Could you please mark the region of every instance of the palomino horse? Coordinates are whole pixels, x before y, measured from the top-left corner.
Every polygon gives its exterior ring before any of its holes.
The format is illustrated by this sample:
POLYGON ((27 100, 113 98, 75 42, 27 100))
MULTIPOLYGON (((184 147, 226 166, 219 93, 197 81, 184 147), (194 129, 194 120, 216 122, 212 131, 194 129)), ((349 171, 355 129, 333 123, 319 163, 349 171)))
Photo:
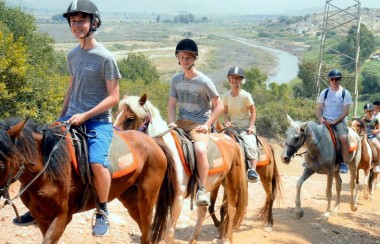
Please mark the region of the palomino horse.
MULTIPOLYGON (((210 144, 213 140, 217 141, 218 146, 222 146, 223 154, 216 159, 215 156, 219 149, 217 147, 209 148, 209 161, 214 163, 218 162, 223 164, 223 167, 210 169, 205 188, 209 192, 222 184, 226 195, 226 216, 219 228, 219 234, 220 242, 228 241, 232 242, 232 236, 233 232, 240 224, 245 216, 248 198, 247 193, 247 181, 245 177, 244 161, 239 147, 232 139, 225 135, 215 134, 210 134, 210 144)), ((126 96, 120 102, 115 125, 124 130, 135 129, 146 131, 147 134, 153 137, 162 137, 171 150, 174 156, 177 173, 180 192, 177 196, 176 208, 173 211, 171 234, 166 236, 168 236, 167 241, 171 241, 174 236, 174 229, 182 208, 183 200, 191 194, 188 187, 191 175, 191 172, 183 159, 182 149, 177 149, 176 140, 165 122, 162 118, 158 109, 149 102, 145 93, 141 98, 134 96, 126 96)), ((195 242, 200 233, 201 227, 207 211, 207 207, 197 207, 198 219, 191 237, 189 243, 195 242)))
POLYGON ((368 141, 366 133, 363 122, 358 119, 353 119, 351 123, 351 128, 358 133, 361 139, 361 157, 357 173, 356 184, 359 184, 359 171, 361 168, 364 172, 365 178, 364 176, 363 191, 364 199, 368 199, 373 200, 374 198, 374 187, 377 182, 377 174, 373 172, 374 165, 377 161, 377 151, 375 147, 368 141))
MULTIPOLYGON (((42 243, 57 243, 75 213, 92 209, 96 206, 94 192, 88 184, 84 184, 73 163, 77 158, 72 153, 74 149, 67 128, 63 124, 43 126, 17 119, 9 119, 0 123, 0 196, 6 198, 9 203, 13 204, 8 191, 11 183, 19 180, 21 185, 19 196, 36 220, 43 237, 42 243)), ((170 154, 165 145, 160 146, 150 137, 137 131, 130 131, 126 132, 115 132, 109 157, 116 159, 119 165, 130 165, 123 169, 128 171, 113 177, 109 197, 109 201, 117 198, 128 209, 131 216, 137 223, 141 231, 141 243, 155 243, 161 239, 165 231, 170 210, 174 203, 174 198, 178 190, 176 182, 176 173, 170 154), (159 209, 154 216, 153 225, 152 223, 154 208, 159 209), (121 146, 115 149, 116 145, 121 146)), ((121 171, 113 171, 117 173, 121 171)))
MULTIPOLYGON (((258 136, 258 140, 260 141, 263 146, 264 152, 262 156, 260 153, 260 158, 264 159, 259 161, 256 169, 259 175, 262 186, 265 191, 266 195, 266 199, 264 204, 262 208, 258 213, 265 222, 264 230, 268 232, 272 231, 273 223, 273 212, 272 210, 274 202, 278 193, 281 193, 281 182, 280 177, 276 163, 275 157, 273 149, 265 138, 258 136)), ((218 121, 216 121, 215 125, 215 129, 218 133, 224 131, 226 134, 235 139, 235 132, 234 134, 235 127, 226 128, 218 121)), ((214 205, 217 195, 217 191, 211 193, 211 204, 209 208, 209 212, 214 212, 214 205)), ((219 225, 219 221, 217 220, 215 215, 212 215, 215 225, 219 225)))
MULTIPOLYGON (((342 183, 336 163, 337 156, 335 146, 329 131, 326 125, 321 125, 311 122, 303 122, 293 121, 291 117, 286 115, 290 125, 286 133, 286 140, 283 153, 281 157, 284 164, 289 164, 292 158, 295 154, 303 145, 306 147, 305 158, 307 165, 304 169, 303 173, 297 183, 296 206, 295 212, 298 218, 302 218, 304 213, 301 204, 300 194, 302 185, 313 173, 326 174, 327 176, 326 194, 328 203, 326 211, 321 217, 326 220, 330 217, 331 207, 332 190, 333 179, 335 179, 337 198, 335 206, 332 212, 338 212, 340 205, 340 195, 342 183)), ((348 162, 351 176, 350 181, 351 198, 350 205, 352 211, 356 211, 357 207, 356 196, 354 196, 355 181, 357 169, 360 159, 361 152, 360 139, 358 135, 349 127, 350 148, 352 142, 354 150, 350 150, 348 162)))

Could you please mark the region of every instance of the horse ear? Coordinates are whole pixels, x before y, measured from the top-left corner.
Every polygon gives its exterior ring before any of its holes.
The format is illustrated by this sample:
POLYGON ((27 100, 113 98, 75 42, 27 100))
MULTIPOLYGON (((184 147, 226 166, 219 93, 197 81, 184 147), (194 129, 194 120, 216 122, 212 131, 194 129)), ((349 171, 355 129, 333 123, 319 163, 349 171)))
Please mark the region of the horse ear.
POLYGON ((138 101, 141 106, 142 106, 146 103, 147 99, 147 95, 145 94, 143 94, 139 100, 140 101, 138 101))
POLYGON ((19 136, 26 123, 29 120, 27 119, 20 121, 19 123, 12 127, 8 130, 7 131, 8 135, 12 138, 15 138, 19 136))
POLYGON ((293 122, 292 117, 291 119, 290 115, 287 114, 287 119, 290 124, 294 123, 293 122))

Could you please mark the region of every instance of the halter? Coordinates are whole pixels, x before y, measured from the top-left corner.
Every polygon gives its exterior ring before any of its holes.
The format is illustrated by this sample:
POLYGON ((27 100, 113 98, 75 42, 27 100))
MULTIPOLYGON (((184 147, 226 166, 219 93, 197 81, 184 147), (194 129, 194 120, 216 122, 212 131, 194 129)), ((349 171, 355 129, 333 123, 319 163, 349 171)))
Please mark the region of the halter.
MULTIPOLYGON (((295 155, 298 156, 303 154, 307 152, 307 151, 304 152, 300 154, 297 154, 298 151, 302 146, 305 142, 306 140, 306 133, 301 131, 300 138, 300 139, 296 145, 292 145, 286 142, 285 141, 285 145, 289 148, 293 150, 291 150, 291 155, 295 155)), ((307 127, 307 124, 306 125, 307 127)))

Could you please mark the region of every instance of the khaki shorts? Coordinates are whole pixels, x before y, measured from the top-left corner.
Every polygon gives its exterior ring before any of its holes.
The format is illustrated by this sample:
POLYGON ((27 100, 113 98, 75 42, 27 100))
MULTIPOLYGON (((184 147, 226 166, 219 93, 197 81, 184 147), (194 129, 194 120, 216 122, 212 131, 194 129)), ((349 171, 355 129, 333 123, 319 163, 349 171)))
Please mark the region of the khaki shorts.
POLYGON ((347 136, 348 136, 348 127, 345 121, 342 121, 337 124, 336 124, 333 126, 334 128, 338 133, 339 137, 344 135, 347 136))
POLYGON ((249 135, 246 130, 243 130, 239 131, 240 136, 243 138, 244 142, 245 151, 248 159, 252 159, 257 160, 258 158, 258 151, 257 144, 256 135, 252 134, 249 135))
POLYGON ((209 142, 209 138, 208 134, 197 132, 196 129, 200 124, 192 121, 186 120, 177 120, 176 123, 178 127, 184 130, 184 132, 190 136, 192 142, 204 142, 207 146, 209 142))

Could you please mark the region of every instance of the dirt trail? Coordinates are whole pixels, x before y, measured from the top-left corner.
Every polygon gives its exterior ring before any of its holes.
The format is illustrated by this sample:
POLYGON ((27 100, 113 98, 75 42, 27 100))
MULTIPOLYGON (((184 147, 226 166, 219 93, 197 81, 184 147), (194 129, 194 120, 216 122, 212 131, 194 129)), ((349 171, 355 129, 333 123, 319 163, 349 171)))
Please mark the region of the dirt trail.
MULTIPOLYGON (((283 165, 279 158, 281 151, 280 146, 275 146, 276 157, 282 180, 283 196, 281 201, 274 206, 274 227, 271 233, 264 232, 262 223, 255 215, 264 202, 265 194, 260 183, 249 184, 249 202, 248 213, 241 227, 234 234, 234 243, 241 243, 332 243, 380 243, 380 187, 375 192, 375 200, 371 201, 363 199, 360 191, 360 201, 357 212, 351 212, 349 204, 349 175, 342 175, 343 185, 341 208, 338 215, 331 216, 328 222, 319 219, 326 208, 325 191, 326 179, 325 175, 313 175, 303 186, 301 198, 305 213, 302 219, 295 219, 294 205, 296 181, 302 172, 302 158, 295 158, 290 165, 283 165)), ((91 237, 91 223, 92 211, 76 214, 73 220, 68 226, 59 244, 84 243, 139 243, 140 233, 137 226, 130 218, 127 210, 122 207, 121 203, 116 200, 110 204, 110 214, 111 230, 108 236, 100 238, 91 237)), ((15 244, 21 243, 25 244, 38 243, 42 242, 42 236, 36 226, 20 227, 11 224, 15 214, 10 206, 0 209, 0 243, 15 244)), ((175 243, 187 243, 196 220, 196 210, 190 211, 189 200, 187 199, 180 217, 177 227, 175 243)), ((217 229, 213 226, 211 218, 207 217, 198 243, 210 243, 218 236, 217 229)), ((21 202, 17 199, 15 202, 21 213, 26 211, 21 202)), ((12 188, 13 195, 17 193, 19 187, 15 184, 12 188)), ((333 199, 335 202, 335 190, 333 190, 333 199)), ((361 180, 364 173, 360 172, 361 180)))

